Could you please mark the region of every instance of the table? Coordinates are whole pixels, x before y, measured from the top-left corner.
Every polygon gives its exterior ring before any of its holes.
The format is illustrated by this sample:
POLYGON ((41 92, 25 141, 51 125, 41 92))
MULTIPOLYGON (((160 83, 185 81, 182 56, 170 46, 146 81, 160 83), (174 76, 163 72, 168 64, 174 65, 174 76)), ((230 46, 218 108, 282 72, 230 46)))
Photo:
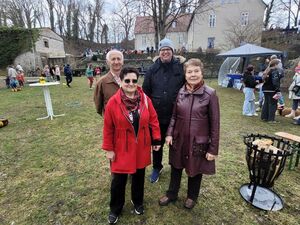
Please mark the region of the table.
MULTIPOLYGON (((243 76, 242 74, 228 74, 225 76, 227 76, 229 80, 228 87, 232 87, 240 90, 242 88, 243 84, 242 82, 243 76)), ((261 82, 262 81, 262 77, 257 75, 255 75, 255 80, 257 80, 261 82)))
POLYGON ((59 85, 61 83, 59 82, 46 82, 44 83, 37 83, 29 84, 30 87, 42 87, 45 102, 47 111, 47 116, 35 119, 38 120, 40 120, 49 118, 49 116, 52 121, 53 119, 53 117, 63 116, 66 114, 54 115, 53 110, 51 98, 50 93, 49 86, 59 85))
POLYGON ((296 167, 297 167, 299 163, 300 155, 300 136, 295 135, 285 132, 276 132, 275 135, 288 140, 294 142, 294 146, 292 154, 290 157, 289 166, 289 170, 293 169, 292 168, 292 166, 293 158, 294 154, 296 154, 295 168, 296 167))

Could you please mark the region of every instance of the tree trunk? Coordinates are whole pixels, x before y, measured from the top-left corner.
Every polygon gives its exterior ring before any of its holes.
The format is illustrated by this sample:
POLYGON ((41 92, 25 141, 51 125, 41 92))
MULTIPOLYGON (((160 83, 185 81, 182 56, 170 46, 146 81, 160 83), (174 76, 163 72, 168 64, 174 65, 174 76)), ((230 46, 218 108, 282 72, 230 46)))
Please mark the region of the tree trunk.
POLYGON ((54 1, 52 0, 47 0, 49 8, 49 12, 50 18, 49 17, 50 21, 50 24, 51 30, 55 31, 54 18, 54 1))

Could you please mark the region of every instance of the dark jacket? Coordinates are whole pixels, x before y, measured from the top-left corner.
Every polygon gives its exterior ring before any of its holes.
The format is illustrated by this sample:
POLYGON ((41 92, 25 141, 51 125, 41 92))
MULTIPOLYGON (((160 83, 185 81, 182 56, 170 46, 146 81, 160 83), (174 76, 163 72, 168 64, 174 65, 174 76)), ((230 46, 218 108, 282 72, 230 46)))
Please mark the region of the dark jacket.
POLYGON ((64 67, 64 75, 66 76, 70 76, 68 77, 72 76, 72 70, 70 66, 68 65, 64 67))
POLYGON ((157 113, 160 124, 168 125, 172 114, 173 105, 176 99, 177 93, 184 83, 185 79, 184 77, 183 66, 181 62, 173 57, 172 61, 169 63, 162 63, 159 57, 155 62, 147 71, 144 81, 143 85, 143 89, 147 96, 149 96, 153 103, 155 109, 157 113))
POLYGON ((263 79, 264 79, 264 83, 262 87, 262 90, 265 92, 280 92, 280 81, 282 77, 283 79, 284 73, 283 75, 283 70, 279 68, 272 68, 263 79))
POLYGON ((243 80, 245 87, 250 88, 255 88, 255 87, 257 83, 256 83, 254 75, 250 72, 246 71, 243 75, 243 80))
POLYGON ((188 175, 192 177, 198 174, 215 174, 215 161, 208 161, 205 157, 207 152, 218 156, 219 143, 220 121, 220 115, 218 98, 216 94, 215 90, 205 85, 203 86, 191 94, 186 90, 185 86, 180 89, 173 112, 171 121, 166 135, 173 137, 173 143, 169 153, 169 163, 176 168, 185 168, 188 175))

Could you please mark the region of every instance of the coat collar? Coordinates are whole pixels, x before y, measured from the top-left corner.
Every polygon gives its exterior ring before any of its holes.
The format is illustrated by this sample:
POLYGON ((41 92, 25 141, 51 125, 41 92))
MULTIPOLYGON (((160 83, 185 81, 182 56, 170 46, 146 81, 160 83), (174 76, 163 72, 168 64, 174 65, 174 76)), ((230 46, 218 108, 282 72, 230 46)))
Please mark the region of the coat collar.
POLYGON ((110 70, 106 75, 106 78, 105 83, 114 83, 118 85, 119 86, 113 77, 112 73, 111 72, 110 70))
POLYGON ((188 94, 198 95, 202 95, 205 91, 206 87, 205 82, 200 88, 193 92, 192 93, 188 92, 188 90, 186 88, 185 83, 181 89, 180 88, 179 94, 190 95, 188 94))

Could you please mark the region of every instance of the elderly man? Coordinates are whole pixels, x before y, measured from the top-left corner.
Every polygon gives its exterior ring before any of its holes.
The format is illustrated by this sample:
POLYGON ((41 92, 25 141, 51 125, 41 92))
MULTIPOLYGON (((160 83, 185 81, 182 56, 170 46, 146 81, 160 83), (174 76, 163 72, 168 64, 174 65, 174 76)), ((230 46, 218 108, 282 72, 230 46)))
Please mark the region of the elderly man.
POLYGON ((172 114, 173 106, 176 99, 177 93, 184 83, 185 79, 183 69, 183 62, 181 62, 173 56, 174 50, 173 44, 171 40, 165 38, 159 42, 159 57, 149 69, 145 75, 143 86, 144 91, 151 99, 158 116, 160 126, 161 138, 161 147, 159 151, 153 151, 153 170, 150 179, 151 183, 157 182, 159 180, 159 176, 163 167, 162 163, 163 151, 163 146, 165 142, 165 137, 166 133, 172 114))
POLYGON ((108 65, 110 69, 108 73, 102 77, 101 77, 99 81, 97 82, 96 87, 94 94, 94 100, 96 108, 97 113, 98 113, 102 116, 104 113, 105 107, 109 99, 116 93, 120 86, 120 82, 119 74, 121 70, 124 63, 124 60, 123 55, 120 51, 116 50, 112 50, 107 53, 106 58, 107 65, 108 65))

